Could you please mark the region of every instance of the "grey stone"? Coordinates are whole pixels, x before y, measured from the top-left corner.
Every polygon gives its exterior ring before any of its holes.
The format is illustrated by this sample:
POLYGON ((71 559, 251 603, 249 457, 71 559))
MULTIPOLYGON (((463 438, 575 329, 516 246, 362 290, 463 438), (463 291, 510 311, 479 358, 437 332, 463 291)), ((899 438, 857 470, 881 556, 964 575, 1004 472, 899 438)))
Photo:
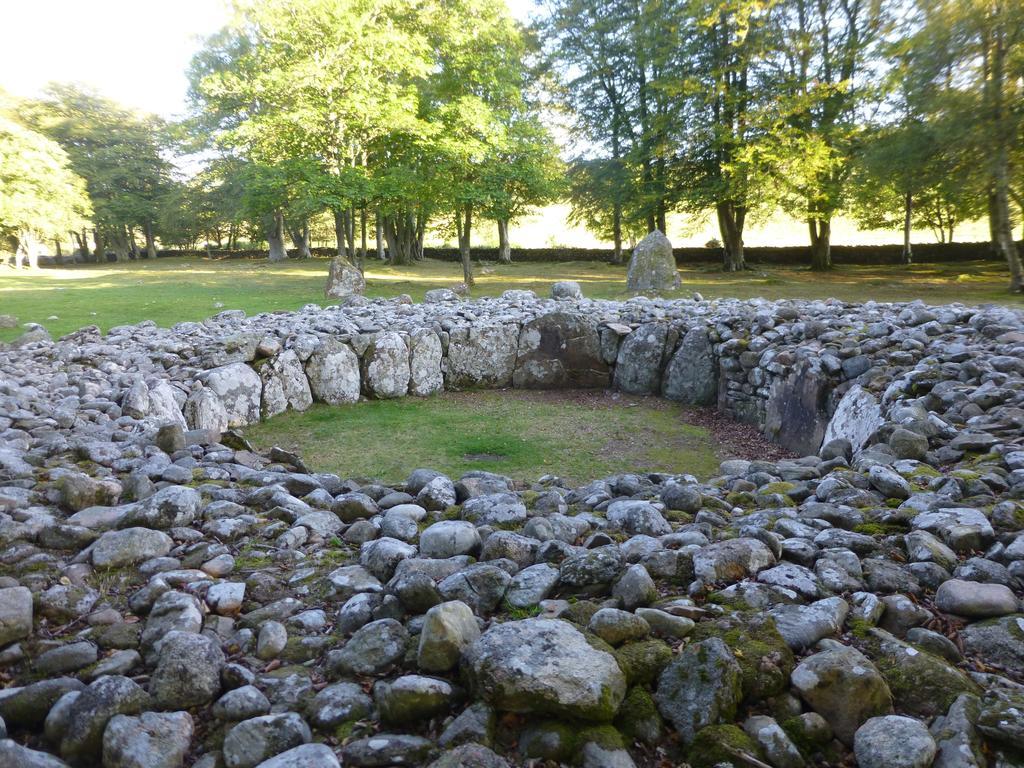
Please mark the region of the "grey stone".
POLYGON ((30 637, 33 629, 33 601, 31 591, 24 586, 0 588, 0 647, 30 637))
POLYGON ((185 632, 175 631, 167 634, 160 645, 158 661, 150 680, 150 692, 158 706, 168 709, 185 708, 204 705, 214 700, 221 691, 220 673, 226 661, 218 644, 207 636, 185 632))
POLYGON ((839 646, 829 648, 806 658, 796 667, 791 677, 792 685, 808 705, 830 723, 837 738, 848 746, 853 744, 856 731, 869 718, 890 713, 892 709, 892 696, 884 679, 869 659, 853 648, 839 646))
POLYGON ((627 290, 633 293, 671 291, 681 287, 681 281, 673 254, 671 243, 665 235, 658 230, 654 230, 644 237, 635 247, 629 263, 627 274, 627 290))
POLYGON ((480 631, 472 611, 466 604, 459 601, 450 601, 432 607, 426 614, 421 631, 418 649, 417 662, 420 668, 426 671, 442 673, 451 670, 458 662, 462 651, 479 638, 480 631))
POLYGON ((718 391, 718 367, 707 328, 695 327, 687 331, 665 370, 662 385, 662 396, 689 405, 708 405, 715 402, 718 391))
POLYGON ((741 685, 741 669, 729 647, 720 638, 710 638, 687 647, 660 673, 654 698, 660 713, 673 724, 683 744, 690 745, 700 729, 720 721, 732 719, 742 698, 741 685))
POLYGON ((606 722, 614 717, 626 693, 625 678, 611 655, 590 646, 583 635, 566 622, 546 619, 528 619, 493 626, 463 653, 463 666, 476 693, 501 710, 606 722))
POLYGON ((930 768, 936 753, 936 744, 926 726, 921 722, 912 718, 890 715, 868 719, 856 732, 854 742, 854 752, 860 768, 930 768))
POLYGON ((183 765, 191 743, 193 732, 193 718, 186 712, 172 712, 166 713, 146 712, 136 717, 120 714, 111 718, 103 734, 103 768, 179 768, 183 765))
POLYGON ((224 738, 223 757, 226 768, 254 768, 267 759, 300 745, 310 742, 312 737, 309 727, 299 715, 293 712, 265 715, 240 722, 229 730, 224 738))

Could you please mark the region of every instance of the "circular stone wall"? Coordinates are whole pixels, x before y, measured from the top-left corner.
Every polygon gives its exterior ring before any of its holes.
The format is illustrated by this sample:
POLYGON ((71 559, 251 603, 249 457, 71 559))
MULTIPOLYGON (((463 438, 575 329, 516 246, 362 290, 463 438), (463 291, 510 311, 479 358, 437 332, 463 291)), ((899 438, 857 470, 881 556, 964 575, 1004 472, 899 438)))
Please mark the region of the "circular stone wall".
POLYGON ((203 766, 372 765, 510 765, 537 758, 599 766, 635 764, 659 749, 671 761, 710 766, 744 753, 773 765, 817 764, 870 754, 885 764, 929 765, 935 753, 977 751, 1007 762, 1020 747, 1024 617, 1019 613, 1024 560, 1024 317, 1009 309, 807 302, 539 299, 526 291, 496 299, 420 304, 380 301, 246 317, 237 311, 163 330, 149 322, 108 332, 85 329, 54 342, 37 330, 0 353, 0 666, 10 684, 0 694, 0 716, 13 739, 0 739, 0 764, 31 764, 43 748, 74 765, 132 766, 129 755, 158 754, 177 766, 190 754, 203 766), (393 487, 308 471, 299 456, 278 450, 259 456, 232 430, 292 409, 454 389, 605 388, 715 406, 725 415, 753 424, 804 459, 723 462, 719 477, 703 483, 687 475, 619 474, 567 489, 548 477, 525 489, 483 471, 452 479, 421 468, 393 487))

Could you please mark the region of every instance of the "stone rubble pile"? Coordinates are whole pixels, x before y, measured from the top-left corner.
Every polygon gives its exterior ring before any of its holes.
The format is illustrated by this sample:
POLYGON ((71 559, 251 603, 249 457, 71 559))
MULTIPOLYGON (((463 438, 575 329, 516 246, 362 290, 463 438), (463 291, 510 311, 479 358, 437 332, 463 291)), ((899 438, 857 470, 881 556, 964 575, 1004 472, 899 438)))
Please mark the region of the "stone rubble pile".
POLYGON ((470 302, 440 290, 426 302, 349 300, 343 306, 246 317, 237 311, 163 330, 148 322, 100 334, 89 327, 54 342, 38 327, 0 353, 0 728, 0 767, 297 768, 304 766, 745 766, 1024 766, 1024 315, 1004 308, 757 301, 586 300, 569 284, 549 300, 522 291, 470 302), (255 452, 236 429, 291 409, 478 387, 555 388, 600 387, 706 405, 753 424, 803 458, 782 461, 728 460, 715 478, 625 473, 573 487, 550 475, 527 487, 483 471, 454 478, 417 468, 399 485, 316 473, 289 451, 255 452))

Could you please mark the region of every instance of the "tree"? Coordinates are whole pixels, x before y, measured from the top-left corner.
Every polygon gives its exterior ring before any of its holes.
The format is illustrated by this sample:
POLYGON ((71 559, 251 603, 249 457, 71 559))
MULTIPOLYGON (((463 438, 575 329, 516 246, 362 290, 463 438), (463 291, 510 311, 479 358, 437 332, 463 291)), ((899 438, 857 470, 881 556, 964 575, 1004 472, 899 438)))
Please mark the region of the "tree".
POLYGON ((15 256, 15 264, 20 267, 26 258, 30 267, 37 267, 40 241, 58 239, 70 231, 78 229, 91 212, 83 180, 71 170, 69 158, 56 142, 0 114, 0 241, 9 244, 15 256))
POLYGON ((563 165, 549 134, 535 118, 523 116, 514 118, 511 126, 507 129, 505 146, 496 149, 485 163, 482 183, 485 201, 484 214, 496 222, 499 236, 499 262, 511 263, 511 249, 509 239, 509 224, 536 206, 541 206, 556 199, 562 191, 563 165))
POLYGON ((579 147, 572 164, 572 204, 574 221, 592 221, 610 219, 610 233, 614 246, 613 262, 622 262, 623 219, 633 217, 633 210, 641 210, 639 186, 629 168, 630 158, 639 155, 639 135, 634 123, 638 108, 638 76, 631 23, 636 11, 622 0, 549 0, 541 26, 544 53, 552 81, 549 85, 559 103, 571 116, 571 136, 579 147), (581 182, 589 177, 603 183, 593 187, 581 182), (608 205, 607 217, 599 213, 596 206, 608 205))
POLYGON ((104 245, 109 239, 120 261, 135 253, 134 230, 140 230, 145 238, 147 255, 155 257, 156 224, 159 218, 162 197, 169 192, 171 184, 170 164, 161 155, 166 142, 163 123, 153 116, 138 116, 95 93, 73 85, 54 84, 47 88, 45 99, 26 108, 32 125, 57 142, 67 153, 73 170, 84 179, 93 211, 97 254, 101 259, 105 249, 104 245))
POLYGON ((1008 263, 1011 292, 1024 292, 1024 272, 1019 251, 1014 240, 1011 201, 1014 196, 1013 179, 1020 174, 1020 163, 1024 152, 1024 111, 1019 107, 1024 101, 1024 7, 1014 0, 930 0, 919 7, 925 21, 914 42, 918 66, 936 91, 936 118, 948 125, 963 126, 948 142, 953 151, 962 152, 970 165, 983 173, 989 222, 993 250, 1008 263))
POLYGON ((765 140, 764 126, 759 114, 770 107, 773 83, 765 76, 762 64, 770 43, 768 3, 763 0, 694 0, 689 6, 682 34, 679 69, 685 98, 683 118, 673 129, 682 151, 678 182, 686 208, 695 214, 714 209, 724 249, 724 269, 731 272, 744 269, 743 231, 749 213, 764 203, 768 186, 749 157, 758 143, 765 140))
POLYGON ((774 177, 784 210, 806 221, 811 239, 811 269, 831 269, 831 220, 845 205, 852 160, 863 121, 861 111, 874 99, 869 80, 889 23, 889 5, 882 0, 780 0, 771 12, 772 33, 776 38, 768 63, 773 92, 779 93, 774 115, 770 115, 765 134, 772 139, 755 152, 774 177))

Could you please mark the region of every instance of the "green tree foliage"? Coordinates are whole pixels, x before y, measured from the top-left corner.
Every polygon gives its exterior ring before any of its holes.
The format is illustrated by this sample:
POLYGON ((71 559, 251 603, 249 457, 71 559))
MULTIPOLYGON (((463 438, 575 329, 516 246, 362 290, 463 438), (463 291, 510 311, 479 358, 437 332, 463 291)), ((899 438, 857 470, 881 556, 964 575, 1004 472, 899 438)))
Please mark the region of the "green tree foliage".
POLYGON ((170 165, 162 153, 167 141, 164 124, 155 117, 136 115, 105 98, 76 86, 59 84, 48 87, 46 98, 28 109, 33 124, 59 144, 69 156, 72 169, 84 179, 93 210, 92 220, 95 230, 97 253, 103 254, 108 239, 120 259, 125 259, 134 249, 134 230, 144 233, 148 254, 155 257, 156 225, 159 219, 163 196, 168 194, 173 184, 170 165))
POLYGON ((1020 187, 1024 154, 1024 6, 1016 0, 932 0, 921 2, 917 10, 923 23, 911 42, 916 75, 932 94, 933 122, 954 128, 946 134, 949 151, 962 157, 962 166, 980 171, 994 250, 1008 262, 1011 292, 1024 292, 1024 271, 1017 245, 1013 238, 1013 201, 1024 211, 1024 196, 1020 187))
POLYGON ((532 200, 543 201, 546 191, 522 165, 547 159, 526 145, 515 131, 513 117, 527 112, 522 93, 527 84, 522 33, 500 0, 341 0, 237 0, 231 24, 211 39, 193 62, 190 74, 198 128, 207 131, 215 148, 249 165, 251 214, 265 220, 270 249, 287 228, 297 242, 308 240, 308 220, 326 209, 334 216, 339 257, 355 260, 366 253, 367 221, 372 215, 395 263, 406 263, 420 257, 428 221, 441 214, 457 219, 468 283, 472 281, 468 251, 474 212, 495 213, 504 205, 515 216, 532 200), (518 157, 523 183, 496 184, 491 164, 513 153, 518 157))
POLYGON ((26 258, 32 267, 36 267, 41 242, 61 238, 70 231, 78 229, 91 211, 83 180, 72 171, 67 154, 57 143, 15 121, 0 111, 0 251, 10 249, 19 267, 26 258))

